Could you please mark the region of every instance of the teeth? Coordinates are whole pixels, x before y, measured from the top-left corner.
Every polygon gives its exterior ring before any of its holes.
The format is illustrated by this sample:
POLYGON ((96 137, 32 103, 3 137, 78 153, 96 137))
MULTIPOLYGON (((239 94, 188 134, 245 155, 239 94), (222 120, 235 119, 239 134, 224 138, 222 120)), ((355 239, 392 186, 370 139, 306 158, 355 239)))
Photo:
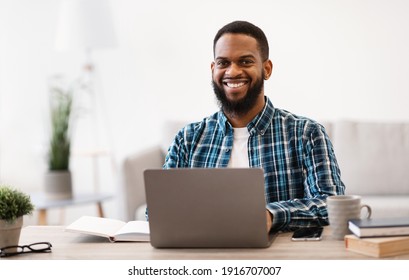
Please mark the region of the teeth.
POLYGON ((242 86, 246 83, 242 82, 240 83, 227 83, 227 86, 231 88, 237 88, 242 86))

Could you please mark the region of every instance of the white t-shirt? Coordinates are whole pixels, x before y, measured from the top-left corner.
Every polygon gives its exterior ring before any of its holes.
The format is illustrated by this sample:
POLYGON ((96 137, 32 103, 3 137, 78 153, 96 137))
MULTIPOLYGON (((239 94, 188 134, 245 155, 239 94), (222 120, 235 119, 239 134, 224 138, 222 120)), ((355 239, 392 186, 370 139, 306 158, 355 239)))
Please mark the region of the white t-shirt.
POLYGON ((234 128, 234 135, 233 146, 231 156, 228 165, 228 167, 235 168, 240 168, 249 167, 248 148, 248 140, 250 135, 246 126, 242 128, 234 128))

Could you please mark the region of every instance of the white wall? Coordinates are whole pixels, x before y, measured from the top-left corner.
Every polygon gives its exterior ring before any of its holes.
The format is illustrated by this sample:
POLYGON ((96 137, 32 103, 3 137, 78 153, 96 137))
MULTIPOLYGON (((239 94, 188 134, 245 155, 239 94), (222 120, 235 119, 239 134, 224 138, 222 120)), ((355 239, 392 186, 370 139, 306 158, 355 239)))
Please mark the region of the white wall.
MULTIPOLYGON (((237 19, 249 20, 262 28, 269 39, 274 70, 272 78, 266 83, 266 93, 272 100, 275 106, 319 120, 352 119, 379 120, 409 120, 409 16, 409 2, 402 0, 314 0, 310 1, 298 0, 283 1, 273 0, 214 0, 200 1, 178 0, 116 0, 111 3, 119 45, 116 49, 95 51, 92 56, 97 67, 100 88, 99 95, 106 105, 105 116, 116 162, 119 166, 125 156, 160 142, 162 124, 168 119, 197 120, 214 112, 217 108, 210 84, 210 67, 213 36, 222 25, 237 19)), ((42 190, 42 177, 46 169, 45 150, 47 139, 47 110, 48 102, 47 79, 54 74, 63 73, 70 79, 77 77, 84 58, 82 52, 60 53, 54 49, 55 26, 57 21, 59 0, 0 0, 0 180, 28 191, 42 190)), ((83 159, 75 159, 73 165, 76 192, 91 191, 90 174, 90 163, 83 159)), ((103 191, 120 192, 120 177, 113 178, 107 163, 103 163, 102 186, 103 191)), ((108 205, 107 216, 121 217, 121 201, 117 200, 108 205)))

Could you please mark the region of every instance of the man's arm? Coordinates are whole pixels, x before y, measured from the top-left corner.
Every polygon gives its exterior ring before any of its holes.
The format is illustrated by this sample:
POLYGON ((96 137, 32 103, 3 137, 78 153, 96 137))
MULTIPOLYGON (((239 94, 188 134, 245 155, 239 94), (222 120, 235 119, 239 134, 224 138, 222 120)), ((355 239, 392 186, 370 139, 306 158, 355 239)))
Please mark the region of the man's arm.
POLYGON ((273 215, 272 228, 276 230, 285 230, 303 226, 321 226, 328 225, 328 217, 326 203, 326 197, 333 195, 343 194, 346 189, 340 178, 340 172, 332 145, 327 134, 321 126, 318 125, 304 136, 303 146, 302 167, 302 183, 299 187, 303 189, 296 192, 305 194, 301 197, 295 198, 285 201, 271 202, 267 204, 267 208, 273 215))
POLYGON ((271 213, 267 210, 266 210, 267 226, 267 232, 269 232, 270 231, 272 227, 273 217, 271 213))
POLYGON ((184 130, 182 130, 178 132, 168 150, 163 167, 165 169, 176 168, 180 168, 187 167, 186 156, 187 156, 186 152, 186 148, 184 144, 184 140, 183 136, 184 130))

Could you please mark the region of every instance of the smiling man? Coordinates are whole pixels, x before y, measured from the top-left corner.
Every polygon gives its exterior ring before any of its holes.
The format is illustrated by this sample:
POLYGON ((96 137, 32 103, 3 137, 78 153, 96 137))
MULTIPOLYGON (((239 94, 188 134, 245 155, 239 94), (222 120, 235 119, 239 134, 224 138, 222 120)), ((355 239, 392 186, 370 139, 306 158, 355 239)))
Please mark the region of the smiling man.
POLYGON ((275 108, 269 98, 264 95, 264 81, 269 79, 274 66, 269 58, 269 48, 267 38, 262 30, 249 22, 235 21, 221 28, 215 36, 213 46, 214 60, 211 64, 213 88, 221 110, 199 122, 190 124, 179 131, 168 151, 163 168, 191 168, 260 167, 264 170, 266 205, 266 221, 268 230, 291 230, 299 227, 328 225, 328 218, 325 200, 327 196, 343 194, 345 189, 340 177, 340 172, 331 142, 322 125, 310 119, 296 115, 284 110, 275 108))

